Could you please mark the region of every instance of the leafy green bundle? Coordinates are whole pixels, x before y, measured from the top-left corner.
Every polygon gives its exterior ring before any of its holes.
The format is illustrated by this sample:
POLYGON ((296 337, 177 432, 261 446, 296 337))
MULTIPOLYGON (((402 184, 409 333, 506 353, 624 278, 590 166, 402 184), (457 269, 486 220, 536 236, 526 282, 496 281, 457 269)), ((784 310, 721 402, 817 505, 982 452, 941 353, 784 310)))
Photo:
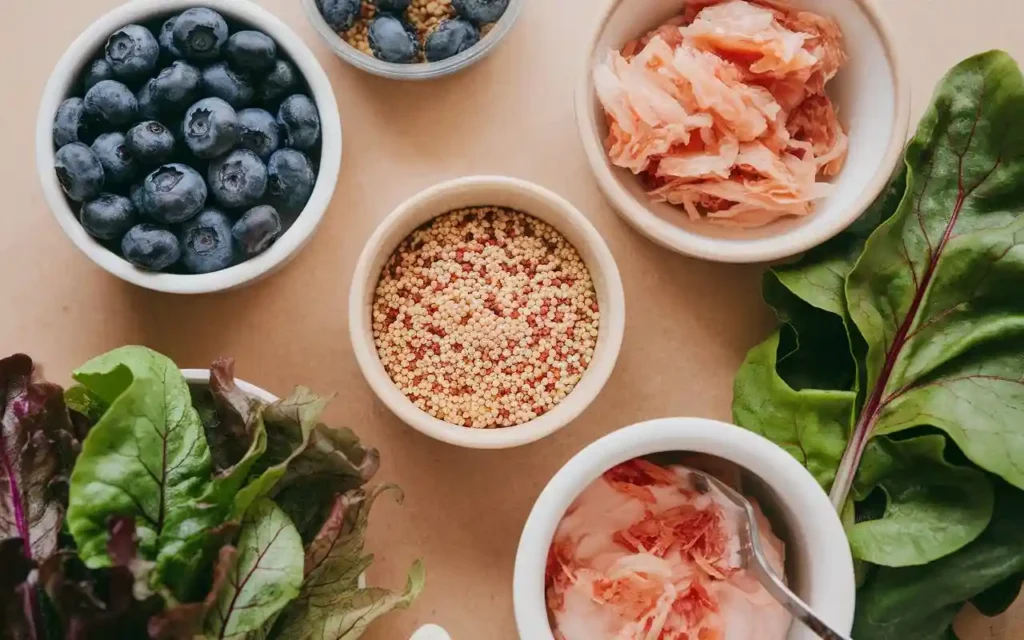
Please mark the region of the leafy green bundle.
POLYGON ((857 640, 947 640, 955 638, 951 621, 969 599, 990 616, 1011 605, 1024 579, 1024 332, 1024 126, 1024 80, 1015 62, 1003 52, 989 52, 961 62, 943 79, 905 154, 904 165, 878 200, 852 228, 791 264, 770 269, 764 277, 763 294, 780 319, 780 328, 749 353, 735 381, 734 417, 738 424, 765 435, 791 452, 816 476, 842 514, 861 582, 854 633, 857 640))
POLYGON ((0 567, 0 640, 121 638, 184 639, 201 638, 354 640, 381 614, 409 604, 424 586, 423 565, 415 563, 402 593, 361 586, 362 575, 373 559, 362 551, 369 512, 376 497, 396 486, 365 487, 380 465, 377 451, 364 446, 350 429, 331 429, 319 421, 327 402, 301 386, 286 399, 266 406, 237 388, 230 359, 213 364, 209 384, 189 386, 179 369, 168 358, 142 347, 123 347, 88 362, 73 374, 78 384, 67 390, 34 379, 32 360, 20 354, 0 361, 0 567))

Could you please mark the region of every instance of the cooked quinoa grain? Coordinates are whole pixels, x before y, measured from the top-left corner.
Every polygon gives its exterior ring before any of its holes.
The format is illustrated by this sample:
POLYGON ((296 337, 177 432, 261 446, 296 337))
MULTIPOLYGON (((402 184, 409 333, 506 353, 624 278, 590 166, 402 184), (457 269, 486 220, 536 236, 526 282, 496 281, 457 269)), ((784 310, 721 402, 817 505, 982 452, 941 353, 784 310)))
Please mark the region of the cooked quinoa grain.
POLYGON ((553 227, 524 213, 499 207, 479 207, 449 212, 432 220, 403 240, 383 268, 372 305, 372 324, 376 349, 390 378, 415 405, 438 419, 468 427, 487 428, 516 426, 545 414, 572 391, 593 358, 601 317, 593 282, 576 249, 553 227))

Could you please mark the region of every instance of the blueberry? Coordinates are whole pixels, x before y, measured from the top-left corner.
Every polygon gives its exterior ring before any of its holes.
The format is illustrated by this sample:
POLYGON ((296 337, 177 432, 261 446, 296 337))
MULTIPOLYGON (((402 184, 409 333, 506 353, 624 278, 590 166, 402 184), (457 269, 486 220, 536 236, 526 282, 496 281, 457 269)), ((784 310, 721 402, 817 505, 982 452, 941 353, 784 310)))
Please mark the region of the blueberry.
POLYGON ((70 199, 79 202, 93 198, 100 193, 104 183, 104 170, 99 160, 90 148, 79 141, 62 146, 55 154, 55 171, 62 188, 70 199))
POLYGON ((172 16, 163 23, 158 37, 161 53, 165 60, 170 61, 184 57, 174 42, 173 32, 176 16, 172 16))
POLYGON ((152 80, 151 90, 153 99, 162 111, 170 113, 181 113, 199 97, 202 78, 199 69, 189 63, 180 60, 172 62, 168 67, 161 70, 157 76, 152 80))
POLYGON ((173 30, 173 43, 186 59, 199 61, 216 59, 220 55, 220 51, 228 37, 228 27, 226 22, 220 14, 210 9, 198 7, 186 10, 175 19, 173 30))
POLYGON ((123 83, 113 80, 102 80, 87 91, 84 98, 84 109, 87 114, 115 126, 123 125, 135 120, 138 107, 135 95, 123 83))
POLYGON ((473 23, 478 26, 491 23, 497 22, 504 13, 508 5, 509 0, 452 0, 452 5, 458 15, 473 23))
POLYGON ((289 147, 307 150, 314 146, 319 139, 320 131, 320 123, 317 109, 313 102, 306 96, 297 93, 285 99, 278 110, 277 123, 283 136, 284 144, 289 147))
POLYGON ((87 91, 100 81, 105 80, 113 79, 114 75, 112 67, 104 58, 93 60, 83 75, 83 82, 84 90, 87 91))
POLYGON ((54 146, 58 148, 73 142, 83 142, 88 138, 91 124, 85 113, 83 99, 76 97, 72 97, 63 101, 56 112, 52 129, 54 146))
POLYGON ((137 165, 135 158, 126 144, 125 136, 119 132, 103 133, 95 139, 91 147, 93 152, 99 160, 103 168, 107 184, 122 184, 128 182, 136 175, 137 165))
POLYGON ((228 103, 219 98, 206 98, 193 104, 186 113, 183 125, 183 133, 185 141, 191 151, 199 158, 208 159, 224 153, 233 147, 239 137, 239 130, 236 112, 228 103))
POLYGON ((159 122, 151 120, 137 124, 129 130, 126 136, 126 145, 139 163, 150 165, 159 164, 169 159, 173 152, 175 139, 170 130, 159 122))
POLYGON ((197 274, 216 271, 229 267, 233 261, 232 238, 232 221, 223 213, 213 208, 202 211, 195 217, 181 225, 178 230, 178 237, 182 250, 181 261, 188 272, 197 274))
POLYGON ((263 80, 258 89, 258 99, 264 106, 275 106, 278 101, 294 92, 298 85, 298 76, 294 67, 287 61, 278 59, 270 72, 263 80))
POLYGON ((143 223, 129 229, 122 239, 121 246, 122 252, 126 260, 136 266, 145 269, 155 271, 162 271, 176 262, 181 255, 181 249, 177 237, 171 232, 156 225, 143 223))
POLYGON ((135 208, 130 199, 123 196, 109 193, 102 193, 94 199, 86 202, 82 207, 80 213, 80 221, 83 227, 90 235, 101 240, 113 240, 121 238, 137 221, 135 208))
POLYGON ((207 181, 209 191, 219 204, 227 208, 244 208, 253 206, 264 194, 267 184, 267 168, 255 153, 247 149, 238 149, 211 162, 208 170, 207 181))
POLYGON ((282 213, 297 213, 304 207, 312 192, 316 179, 312 164, 304 153, 291 149, 280 149, 272 154, 267 164, 268 176, 267 192, 269 201, 282 213))
POLYGON ((204 68, 202 72, 202 86, 206 95, 220 98, 235 108, 243 108, 251 104, 255 91, 250 81, 245 77, 235 72, 224 62, 218 62, 204 68))
POLYGON ((142 214, 142 205, 143 183, 134 183, 129 188, 129 198, 133 205, 137 214, 142 214))
POLYGON ((267 110, 256 108, 242 109, 237 113, 240 130, 240 138, 239 145, 256 153, 265 162, 279 146, 279 131, 276 119, 267 110))
POLYGON ((118 78, 135 79, 151 74, 155 68, 159 57, 159 45, 156 39, 148 29, 140 25, 130 24, 115 32, 108 38, 104 50, 106 60, 110 65, 113 72, 118 78))
POLYGON ((153 89, 154 79, 149 79, 143 85, 136 94, 137 110, 137 116, 146 119, 158 119, 161 115, 161 111, 153 95, 153 89))
POLYGON ((316 0, 316 4, 321 15, 329 26, 334 30, 339 32, 348 30, 354 23, 360 13, 361 5, 361 0, 316 0))
POLYGON ((205 204, 207 196, 207 187, 201 176, 195 169, 181 163, 171 163, 160 167, 148 175, 143 182, 142 193, 140 197, 142 213, 161 223, 177 223, 188 219, 197 214, 205 204))
POLYGON ((232 227, 232 233, 238 253, 246 258, 250 258, 261 253, 267 249, 281 233, 282 227, 280 217, 276 210, 270 205, 260 205, 245 212, 232 227))
POLYGON ((240 73, 265 73, 273 69, 277 56, 277 49, 275 41, 262 32, 251 30, 237 31, 229 37, 223 54, 231 67, 240 73))
POLYGON ((414 36, 399 19, 383 13, 374 18, 370 24, 368 34, 370 47, 375 57, 387 62, 398 63, 408 63, 414 61, 418 50, 417 43, 414 36))
POLYGON ((443 21, 427 36, 424 46, 424 51, 427 61, 433 62, 449 58, 474 46, 479 40, 480 34, 476 27, 464 19, 457 18, 443 21))
POLYGON ((398 15, 404 13, 409 7, 411 3, 411 0, 371 0, 371 2, 379 12, 388 13, 398 15))

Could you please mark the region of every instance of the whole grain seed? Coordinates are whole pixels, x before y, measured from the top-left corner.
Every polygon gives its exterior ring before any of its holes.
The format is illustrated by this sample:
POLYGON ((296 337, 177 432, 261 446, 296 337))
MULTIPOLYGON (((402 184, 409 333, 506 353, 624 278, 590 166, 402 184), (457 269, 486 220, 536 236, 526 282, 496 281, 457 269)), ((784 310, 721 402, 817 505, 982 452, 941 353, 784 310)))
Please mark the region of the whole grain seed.
POLYGON ((599 331, 600 315, 595 289, 588 270, 574 247, 553 227, 522 212, 496 207, 477 207, 445 213, 411 233, 389 257, 377 285, 371 312, 375 347, 390 378, 414 404, 438 419, 473 428, 506 427, 524 423, 549 411, 572 391, 591 362, 599 331))

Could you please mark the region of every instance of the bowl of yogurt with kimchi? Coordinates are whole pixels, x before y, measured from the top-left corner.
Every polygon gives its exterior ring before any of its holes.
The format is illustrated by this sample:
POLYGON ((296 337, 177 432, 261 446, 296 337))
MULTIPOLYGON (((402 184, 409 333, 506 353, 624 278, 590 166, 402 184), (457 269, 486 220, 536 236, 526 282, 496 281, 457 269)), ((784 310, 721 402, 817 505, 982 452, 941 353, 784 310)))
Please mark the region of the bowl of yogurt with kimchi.
POLYGON ((881 192, 900 159, 909 122, 909 91, 889 28, 873 0, 620 0, 612 2, 597 31, 575 96, 579 132, 598 183, 615 208, 640 232, 667 248, 695 257, 726 262, 759 262, 793 255, 828 240, 855 220, 881 192))
POLYGON ((761 436, 732 425, 701 418, 670 418, 641 423, 616 431, 581 450, 552 479, 537 500, 523 530, 517 554, 513 587, 515 615, 520 637, 539 640, 812 640, 817 636, 792 619, 740 562, 737 513, 718 494, 707 490, 689 470, 700 469, 742 492, 754 505, 764 552, 775 573, 833 629, 848 634, 853 623, 855 584, 853 562, 838 515, 812 475, 786 451, 761 436))

